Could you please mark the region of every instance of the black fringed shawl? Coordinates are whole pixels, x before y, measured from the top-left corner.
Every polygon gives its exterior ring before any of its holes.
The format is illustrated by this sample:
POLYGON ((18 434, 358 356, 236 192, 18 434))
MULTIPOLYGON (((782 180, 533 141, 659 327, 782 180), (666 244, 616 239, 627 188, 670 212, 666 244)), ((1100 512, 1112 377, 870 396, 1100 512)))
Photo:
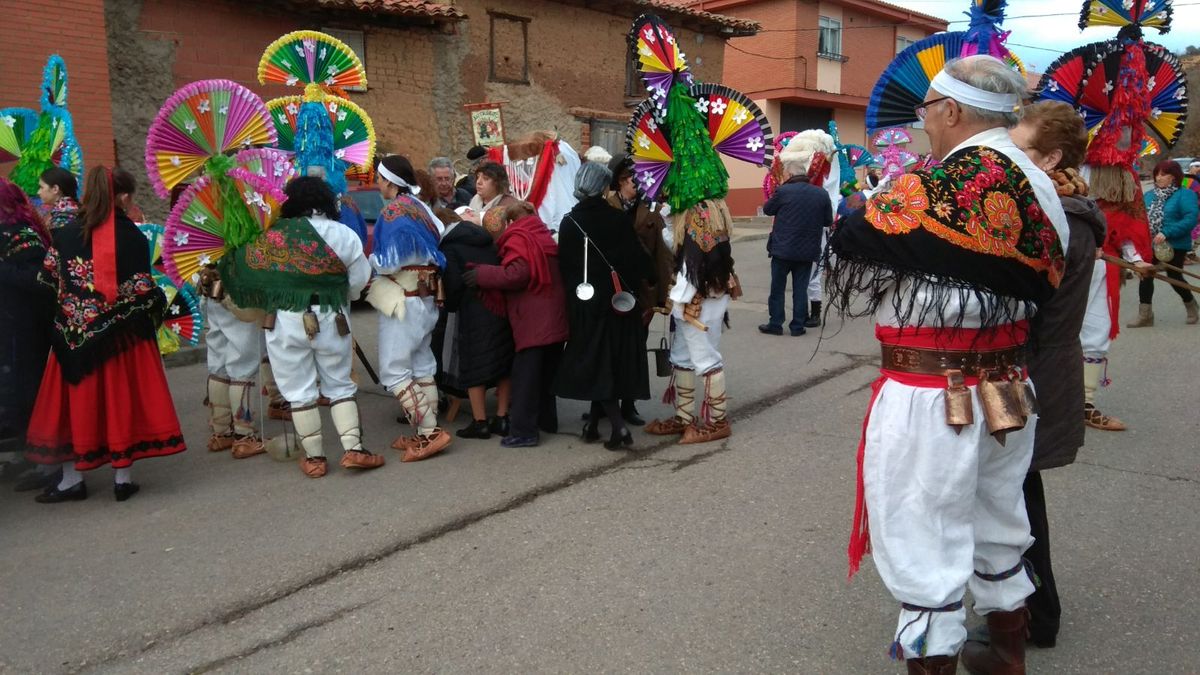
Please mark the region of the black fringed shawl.
POLYGON ((118 293, 116 300, 110 304, 94 286, 94 268, 91 241, 85 241, 79 220, 52 232, 53 246, 46 257, 39 280, 55 292, 58 304, 52 337, 52 345, 67 383, 77 383, 109 359, 141 340, 155 340, 155 332, 166 306, 166 297, 152 279, 147 239, 122 212, 117 211, 115 223, 118 293))
POLYGON ((1034 314, 1038 305, 1047 300, 1058 286, 1066 264, 1063 249, 1053 225, 1040 206, 1028 180, 1019 167, 1001 153, 983 146, 960 149, 938 167, 901 176, 890 188, 869 198, 865 208, 846 217, 831 235, 828 288, 832 307, 846 316, 873 315, 891 289, 905 289, 892 295, 893 309, 902 326, 961 327, 969 300, 977 300, 981 306, 980 329, 1000 326, 1034 314), (850 307, 858 293, 868 298, 863 308, 850 307))

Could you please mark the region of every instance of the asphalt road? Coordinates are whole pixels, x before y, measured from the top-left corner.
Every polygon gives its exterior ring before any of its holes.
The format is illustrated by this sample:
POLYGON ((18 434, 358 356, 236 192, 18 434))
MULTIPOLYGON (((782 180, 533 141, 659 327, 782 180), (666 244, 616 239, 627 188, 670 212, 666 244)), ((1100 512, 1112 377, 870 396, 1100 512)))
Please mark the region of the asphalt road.
MULTIPOLYGON (((431 461, 403 465, 391 450, 386 468, 358 476, 336 469, 317 482, 264 456, 241 461, 205 451, 204 366, 173 367, 169 378, 192 450, 174 457, 140 462, 133 469, 143 491, 125 504, 112 501, 107 468, 88 477, 93 496, 81 504, 41 505, 0 485, 0 672, 694 672, 894 673, 903 669, 885 657, 897 608, 868 562, 851 584, 846 581, 845 550, 853 502, 854 450, 878 356, 869 321, 828 326, 823 337, 762 337, 754 327, 765 319, 767 265, 761 241, 745 240, 734 246, 747 297, 732 307, 733 328, 724 339, 735 435, 724 443, 683 447, 635 432, 636 452, 612 453, 564 432, 535 449, 507 450, 492 441, 462 441, 431 461)), ((1128 433, 1090 432, 1077 464, 1046 473, 1056 567, 1065 613, 1058 648, 1030 652, 1031 673, 1200 673, 1200 547, 1196 517, 1200 487, 1196 417, 1199 327, 1184 326, 1181 303, 1164 285, 1157 299, 1158 327, 1124 332, 1111 354, 1113 386, 1101 392, 1102 409, 1131 423, 1128 433)), ((402 430, 395 422, 396 404, 374 386, 360 395, 368 446, 383 449, 402 430)), ((355 312, 355 333, 369 354, 374 354, 374 316, 355 312)), ((582 403, 560 403, 564 431, 576 431, 582 403)), ((656 400, 641 405, 646 417, 669 414, 656 400)), ((1137 309, 1133 286, 1125 288, 1124 317, 1137 309)), ((325 440, 331 451, 337 440, 327 422, 325 440)))

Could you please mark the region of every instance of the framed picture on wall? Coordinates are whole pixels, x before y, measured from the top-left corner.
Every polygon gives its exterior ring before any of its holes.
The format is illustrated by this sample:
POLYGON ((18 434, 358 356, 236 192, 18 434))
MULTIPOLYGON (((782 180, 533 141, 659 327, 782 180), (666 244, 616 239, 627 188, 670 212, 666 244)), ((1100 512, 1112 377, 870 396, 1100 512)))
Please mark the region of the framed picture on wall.
POLYGON ((505 143, 503 118, 501 109, 504 102, 490 102, 488 103, 469 104, 463 107, 468 111, 475 144, 486 147, 501 145, 505 143))

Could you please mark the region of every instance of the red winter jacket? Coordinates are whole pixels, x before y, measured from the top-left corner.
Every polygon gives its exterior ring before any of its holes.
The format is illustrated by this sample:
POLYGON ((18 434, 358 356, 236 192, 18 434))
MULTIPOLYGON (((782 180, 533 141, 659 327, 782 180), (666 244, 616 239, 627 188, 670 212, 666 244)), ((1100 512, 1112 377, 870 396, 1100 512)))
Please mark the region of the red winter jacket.
POLYGON ((538 294, 528 290, 530 279, 529 267, 524 259, 518 258, 506 266, 484 265, 476 267, 478 285, 481 289, 504 291, 507 317, 511 326, 516 351, 520 351, 531 348, 565 342, 570 334, 566 314, 566 301, 557 257, 551 257, 549 267, 551 274, 551 284, 538 294))

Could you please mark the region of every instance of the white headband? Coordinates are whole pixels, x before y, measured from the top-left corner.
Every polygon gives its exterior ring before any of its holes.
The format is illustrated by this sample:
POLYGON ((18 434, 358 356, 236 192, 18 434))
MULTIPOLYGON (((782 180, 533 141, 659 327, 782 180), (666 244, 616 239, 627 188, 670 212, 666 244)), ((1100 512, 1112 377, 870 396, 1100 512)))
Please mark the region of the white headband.
POLYGON ((412 185, 386 168, 386 167, 381 161, 377 168, 378 173, 390 182, 396 185, 408 188, 411 194, 415 196, 420 194, 420 190, 419 186, 412 185))
POLYGON ((1005 113, 1011 113, 1020 108, 1021 96, 1014 94, 1003 94, 986 91, 957 79, 943 70, 936 75, 930 84, 930 88, 963 104, 990 111, 1005 113))

